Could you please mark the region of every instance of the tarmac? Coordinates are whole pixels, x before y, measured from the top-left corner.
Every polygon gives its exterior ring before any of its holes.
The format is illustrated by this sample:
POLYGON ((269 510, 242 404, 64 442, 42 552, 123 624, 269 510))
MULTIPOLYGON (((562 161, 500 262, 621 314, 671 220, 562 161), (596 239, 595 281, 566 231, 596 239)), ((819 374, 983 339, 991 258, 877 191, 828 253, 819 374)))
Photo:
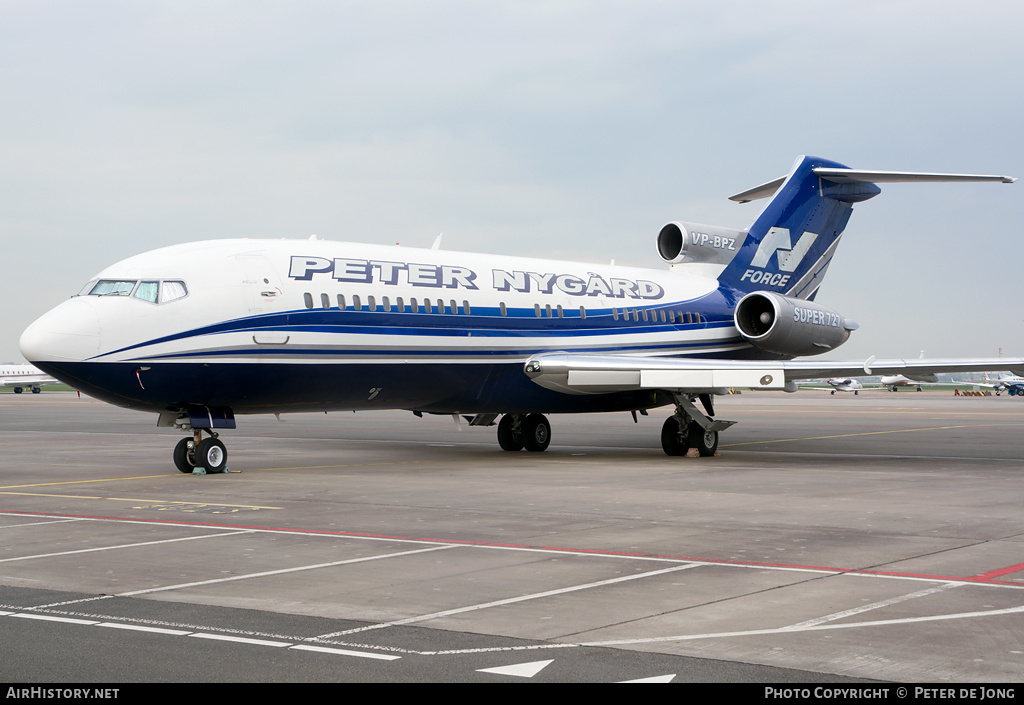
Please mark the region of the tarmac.
POLYGON ((658 435, 667 409, 633 421, 628 413, 552 416, 552 444, 546 453, 501 452, 494 430, 401 411, 239 417, 239 429, 222 433, 231 472, 212 476, 176 472, 170 454, 181 433, 156 426, 156 419, 65 392, 0 396, 0 676, 8 682, 272 681, 453 682, 577 681, 830 682, 845 680, 946 683, 1015 683, 1024 676, 1024 400, 1013 397, 954 397, 951 392, 749 393, 716 399, 718 416, 741 422, 722 434, 717 458, 666 457, 658 435))

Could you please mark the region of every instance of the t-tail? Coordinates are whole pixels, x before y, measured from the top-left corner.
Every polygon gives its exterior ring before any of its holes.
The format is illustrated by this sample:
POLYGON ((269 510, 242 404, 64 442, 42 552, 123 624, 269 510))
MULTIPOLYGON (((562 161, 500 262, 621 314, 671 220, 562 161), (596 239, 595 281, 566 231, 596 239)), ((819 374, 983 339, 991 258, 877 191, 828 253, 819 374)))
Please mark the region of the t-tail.
POLYGON ((833 161, 809 156, 800 156, 787 175, 730 197, 734 201, 741 203, 772 197, 745 231, 677 222, 667 224, 659 235, 658 243, 661 256, 672 264, 699 263, 714 265, 721 289, 730 289, 740 296, 753 291, 770 291, 796 299, 813 300, 835 253, 855 203, 867 200, 881 193, 877 183, 906 182, 987 181, 1011 183, 1017 179, 1007 176, 855 170, 833 161))
POLYGON ((788 175, 736 195, 729 199, 742 203, 769 196, 773 196, 747 229, 746 237, 740 250, 719 277, 719 283, 744 293, 760 290, 774 291, 793 298, 813 300, 831 262, 855 204, 878 195, 882 191, 876 184, 890 182, 991 181, 1011 183, 1017 179, 1005 176, 873 171, 855 170, 835 162, 815 157, 803 156, 797 159, 788 175))
POLYGON ((662 228, 658 238, 659 253, 676 268, 718 279, 720 293, 734 306, 735 325, 745 340, 756 348, 784 356, 809 355, 826 352, 842 344, 858 324, 814 302, 855 204, 880 194, 878 183, 907 182, 986 181, 1013 183, 1016 179, 1008 176, 854 170, 839 163, 815 157, 803 156, 796 160, 789 174, 731 197, 741 203, 772 197, 745 231, 673 221, 662 228))

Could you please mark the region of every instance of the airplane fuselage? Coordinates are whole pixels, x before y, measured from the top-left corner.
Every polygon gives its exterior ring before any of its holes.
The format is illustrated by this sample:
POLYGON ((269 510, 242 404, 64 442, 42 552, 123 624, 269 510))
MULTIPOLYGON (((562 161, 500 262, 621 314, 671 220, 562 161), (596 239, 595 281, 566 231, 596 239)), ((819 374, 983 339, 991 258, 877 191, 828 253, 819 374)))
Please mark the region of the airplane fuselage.
POLYGON ((315 240, 226 240, 172 246, 126 259, 100 272, 83 290, 32 325, 22 337, 22 348, 42 369, 91 395, 123 407, 167 411, 196 407, 230 407, 237 413, 394 408, 450 413, 569 412, 650 408, 672 401, 667 394, 648 391, 591 395, 560 394, 535 385, 522 374, 523 362, 539 352, 551 351, 667 357, 745 358, 778 357, 753 348, 740 337, 733 323, 734 295, 712 278, 662 270, 315 240))
MULTIPOLYGON (((645 409, 673 403, 676 411, 662 425, 661 443, 666 455, 715 455, 719 433, 734 422, 715 417, 713 397, 732 388, 797 391, 797 380, 875 369, 878 374, 923 375, 941 371, 991 371, 992 360, 926 360, 810 361, 793 359, 834 351, 859 326, 816 298, 854 206, 881 193, 874 181, 1015 181, 1006 176, 859 171, 825 159, 801 155, 787 175, 731 197, 740 202, 772 197, 744 230, 673 221, 660 228, 655 244, 669 271, 561 261, 310 240, 223 240, 172 246, 128 258, 99 273, 80 293, 35 321, 21 336, 22 355, 46 372, 97 398, 125 407, 159 412, 158 424, 193 433, 174 446, 173 463, 182 472, 225 470, 228 452, 217 431, 235 427, 235 414, 398 408, 421 412, 472 414, 473 425, 496 425, 502 450, 542 452, 550 445, 551 426, 544 414, 645 409)), ((1012 372, 1024 369, 1022 358, 1005 361, 1012 372)))

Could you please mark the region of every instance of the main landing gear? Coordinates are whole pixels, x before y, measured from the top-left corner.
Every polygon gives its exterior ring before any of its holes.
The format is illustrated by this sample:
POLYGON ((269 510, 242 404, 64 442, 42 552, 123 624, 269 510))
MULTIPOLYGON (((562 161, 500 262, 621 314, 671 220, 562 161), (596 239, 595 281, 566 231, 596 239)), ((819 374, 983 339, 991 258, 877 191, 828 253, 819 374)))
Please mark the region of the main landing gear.
POLYGON ((686 395, 674 394, 676 410, 674 415, 665 420, 661 433, 661 441, 664 452, 670 456, 686 456, 691 449, 695 449, 700 457, 714 456, 718 446, 718 433, 736 423, 732 421, 715 420, 710 417, 714 414, 712 398, 710 394, 702 394, 698 396, 707 412, 707 416, 698 409, 693 402, 698 395, 686 395))
POLYGON ((201 438, 202 434, 199 429, 193 429, 193 438, 182 438, 176 445, 173 452, 174 464, 181 473, 193 474, 197 468, 201 468, 208 474, 223 473, 227 468, 227 450, 216 434, 210 431, 211 436, 205 439, 201 438))
POLYGON ((524 448, 531 452, 542 452, 548 448, 551 436, 550 423, 543 414, 517 414, 511 413, 504 415, 498 425, 497 434, 499 445, 504 451, 518 451, 524 448))

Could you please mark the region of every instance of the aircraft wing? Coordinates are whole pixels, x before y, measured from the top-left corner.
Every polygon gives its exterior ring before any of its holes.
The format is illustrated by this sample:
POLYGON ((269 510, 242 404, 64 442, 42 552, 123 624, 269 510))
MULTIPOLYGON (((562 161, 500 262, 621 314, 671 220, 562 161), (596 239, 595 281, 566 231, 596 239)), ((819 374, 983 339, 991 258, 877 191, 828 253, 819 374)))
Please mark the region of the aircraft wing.
POLYGON ((839 361, 808 359, 781 361, 728 360, 547 353, 533 356, 525 365, 524 372, 537 384, 556 391, 581 394, 650 389, 661 389, 686 393, 719 393, 727 388, 797 391, 797 380, 833 377, 896 374, 963 372, 1024 371, 1024 358, 995 358, 869 359, 865 361, 839 361))

